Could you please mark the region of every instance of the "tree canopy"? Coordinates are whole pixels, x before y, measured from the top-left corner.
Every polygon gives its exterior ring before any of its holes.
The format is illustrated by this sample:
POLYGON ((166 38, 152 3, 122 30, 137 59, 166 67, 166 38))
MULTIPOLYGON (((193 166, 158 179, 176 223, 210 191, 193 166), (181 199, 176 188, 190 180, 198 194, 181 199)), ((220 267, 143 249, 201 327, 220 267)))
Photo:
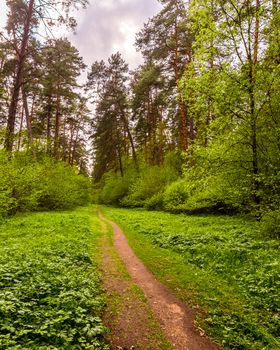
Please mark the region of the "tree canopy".
POLYGON ((75 26, 75 20, 71 17, 72 9, 87 5, 85 0, 70 1, 9 0, 7 4, 9 9, 7 25, 0 38, 0 104, 1 146, 12 156, 17 151, 29 150, 35 157, 38 150, 78 168, 85 174, 92 161, 92 178, 99 191, 99 200, 103 200, 103 188, 106 193, 106 201, 110 202, 106 186, 112 190, 112 201, 125 205, 144 205, 175 210, 213 210, 261 212, 277 208, 279 204, 279 151, 280 147, 279 84, 279 41, 280 15, 279 4, 275 1, 248 0, 244 1, 194 0, 161 0, 161 11, 146 22, 136 36, 134 44, 143 57, 143 63, 132 72, 120 53, 114 53, 107 59, 95 62, 87 70, 87 81, 82 87, 78 78, 86 67, 77 49, 65 38, 52 38, 51 29, 58 25, 75 26))

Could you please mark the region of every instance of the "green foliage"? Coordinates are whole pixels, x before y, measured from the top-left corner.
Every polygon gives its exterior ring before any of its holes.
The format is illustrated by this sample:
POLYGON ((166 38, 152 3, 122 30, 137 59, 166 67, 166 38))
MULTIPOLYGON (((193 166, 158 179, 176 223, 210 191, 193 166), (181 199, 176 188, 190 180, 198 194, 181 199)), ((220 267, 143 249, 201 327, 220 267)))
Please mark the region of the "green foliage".
POLYGON ((164 208, 168 211, 175 211, 180 208, 180 206, 186 203, 187 199, 188 199, 190 194, 190 190, 189 185, 187 179, 180 179, 176 181, 167 186, 164 192, 163 198, 164 204, 164 208))
POLYGON ((275 210, 277 211, 271 211, 265 214, 264 215, 261 220, 261 232, 265 237, 274 238, 280 238, 280 210, 275 210))
POLYGON ((234 149, 231 141, 221 138, 221 140, 212 143, 208 148, 195 146, 191 149, 191 155, 188 156, 185 167, 183 177, 166 189, 165 194, 165 209, 169 211, 178 212, 203 212, 232 213, 241 211, 246 212, 251 210, 253 206, 252 187, 252 178, 249 171, 245 168, 241 168, 237 167, 238 162, 236 161, 237 153, 242 151, 241 147, 234 149))
POLYGON ((139 256, 151 270, 157 276, 166 284, 182 299, 196 307, 199 314, 199 323, 211 336, 222 344, 224 349, 232 350, 237 349, 251 350, 268 349, 279 349, 280 343, 279 295, 280 285, 280 278, 279 241, 260 238, 259 233, 259 222, 248 217, 203 215, 197 216, 176 215, 159 212, 149 212, 141 210, 118 209, 108 208, 105 213, 121 224, 128 236, 129 242, 139 256))
POLYGON ((119 205, 124 197, 128 195, 130 187, 133 183, 137 177, 137 173, 134 166, 129 166, 126 170, 123 176, 112 171, 106 174, 103 179, 104 184, 98 196, 98 200, 97 201, 101 203, 119 205))
MULTIPOLYGON (((87 208, 76 212, 60 213, 42 213, 30 214, 25 216, 21 215, 5 221, 0 227, 0 340, 0 349, 7 349, 109 349, 104 341, 105 329, 101 322, 100 314, 104 305, 100 290, 99 278, 95 265, 92 260, 90 246, 94 238, 91 229, 91 212, 87 208)), ((95 226, 96 234, 99 226, 95 226)))
POLYGON ((62 162, 56 162, 48 158, 44 158, 35 161, 32 157, 26 153, 19 153, 10 160, 4 152, 0 152, 0 171, 1 175, 0 180, 0 216, 13 214, 19 211, 32 211, 46 209, 62 209, 71 208, 88 203, 89 199, 89 180, 83 176, 78 175, 76 170, 62 162))
POLYGON ((126 206, 145 206, 146 202, 149 207, 148 201, 149 202, 153 201, 152 197, 162 192, 167 184, 175 180, 178 176, 173 168, 169 167, 151 166, 152 167, 145 166, 142 170, 138 177, 131 186, 127 197, 125 197, 121 203, 126 206))
POLYGON ((177 179, 180 175, 182 167, 182 158, 180 154, 175 152, 169 152, 165 158, 163 166, 149 166, 144 163, 140 156, 138 157, 139 169, 136 169, 134 164, 132 163, 125 164, 123 176, 121 176, 119 172, 111 171, 107 172, 99 183, 95 185, 93 192, 94 201, 100 203, 118 205, 130 207, 139 207, 143 206, 149 209, 163 209, 163 193, 166 186, 177 179))
POLYGON ((146 200, 144 206, 146 209, 151 210, 162 210, 164 207, 164 201, 163 194, 162 192, 158 192, 151 197, 147 199, 146 200))
POLYGON ((41 170, 40 175, 40 182, 38 185, 38 189, 41 194, 38 201, 39 209, 69 209, 79 205, 83 205, 89 202, 89 193, 90 185, 89 180, 85 177, 76 173, 75 170, 66 164, 61 162, 55 163, 47 161, 41 170))

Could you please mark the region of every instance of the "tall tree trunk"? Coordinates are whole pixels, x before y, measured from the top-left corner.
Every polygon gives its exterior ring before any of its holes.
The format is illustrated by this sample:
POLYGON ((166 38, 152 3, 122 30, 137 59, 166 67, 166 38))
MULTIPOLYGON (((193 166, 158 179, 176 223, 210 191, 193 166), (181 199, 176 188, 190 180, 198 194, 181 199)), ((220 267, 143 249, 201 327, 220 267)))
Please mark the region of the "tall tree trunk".
POLYGON ((75 141, 74 139, 73 145, 71 159, 70 165, 73 166, 74 164, 75 157, 76 153, 77 144, 78 140, 78 130, 77 128, 76 134, 75 141))
POLYGON ((122 178, 124 175, 123 169, 122 156, 120 146, 119 144, 117 147, 117 155, 119 163, 119 168, 121 176, 122 178))
POLYGON ((175 25, 175 37, 176 45, 174 53, 173 65, 173 69, 174 71, 177 90, 178 100, 180 114, 181 124, 180 122, 181 145, 180 145, 182 150, 187 150, 188 148, 188 134, 187 115, 187 111, 182 94, 181 90, 179 86, 179 82, 181 77, 179 73, 179 48, 178 31, 177 22, 175 25))
POLYGON ((72 150, 73 143, 74 131, 74 127, 73 122, 70 126, 70 138, 69 142, 68 155, 68 163, 71 164, 72 150))
POLYGON ((162 109, 159 113, 160 118, 159 123, 159 136, 160 154, 160 164, 162 165, 164 161, 164 127, 163 114, 162 109))
POLYGON ((26 123, 28 135, 29 144, 32 148, 33 144, 33 134, 32 129, 31 116, 29 112, 28 102, 27 100, 27 96, 24 88, 22 85, 22 93, 23 105, 25 113, 26 123))
POLYGON ((18 140, 17 149, 19 152, 21 145, 22 133, 23 125, 24 113, 24 109, 22 105, 20 120, 20 126, 18 136, 18 140))
POLYGON ((51 115, 52 109, 51 98, 52 100, 51 96, 48 97, 47 112, 47 128, 46 132, 47 142, 47 154, 50 155, 51 155, 52 151, 51 153, 51 115))
POLYGON ((252 146, 252 160, 253 182, 253 199, 256 204, 260 204, 259 186, 259 182, 257 178, 259 173, 258 160, 257 130, 257 125, 255 105, 255 95, 254 91, 255 89, 257 69, 258 59, 259 38, 260 22, 259 16, 260 6, 260 0, 256 0, 255 30, 254 35, 253 57, 251 58, 250 81, 250 87, 249 91, 250 99, 251 128, 252 146))
POLYGON ((134 142, 130 130, 127 118, 123 109, 122 110, 122 105, 121 107, 120 103, 118 107, 120 108, 121 116, 124 125, 125 131, 126 131, 131 145, 133 159, 137 170, 138 170, 137 156, 136 153, 134 142))
POLYGON ((11 100, 9 107, 8 114, 8 118, 5 139, 5 148, 8 152, 12 152, 13 148, 16 116, 20 90, 22 84, 23 72, 27 53, 28 43, 29 38, 30 34, 31 22, 34 10, 34 0, 30 0, 24 25, 23 34, 20 48, 16 65, 16 69, 11 100))
MULTIPOLYGON (((59 157, 59 138, 61 118, 60 103, 61 103, 59 94, 58 96, 57 94, 56 109, 55 126, 54 145, 54 156, 58 161, 59 157)), ((59 87, 58 90, 59 92, 59 87)))

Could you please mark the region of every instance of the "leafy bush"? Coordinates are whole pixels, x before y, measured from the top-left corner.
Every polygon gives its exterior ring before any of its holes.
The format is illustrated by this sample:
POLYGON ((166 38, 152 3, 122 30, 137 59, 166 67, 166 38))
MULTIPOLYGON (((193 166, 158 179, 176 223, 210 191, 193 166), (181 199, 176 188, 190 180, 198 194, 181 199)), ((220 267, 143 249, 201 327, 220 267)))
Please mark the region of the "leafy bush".
POLYGON ((163 197, 163 193, 161 192, 159 192, 155 194, 150 198, 148 198, 145 202, 144 207, 149 210, 162 210, 164 207, 163 197))
POLYGON ((3 150, 0 154, 0 216, 13 214, 19 211, 32 211, 46 209, 61 209, 72 208, 78 205, 86 204, 90 200, 89 195, 90 181, 85 177, 77 174, 76 170, 62 162, 57 162, 48 158, 44 158, 37 160, 25 153, 19 153, 10 160, 3 150))
POLYGON ((129 190, 137 175, 135 168, 133 167, 127 169, 124 176, 122 176, 113 172, 110 172, 106 174, 103 180, 104 183, 98 197, 98 202, 106 204, 112 204, 119 205, 121 201, 129 192, 129 190))
POLYGON ((143 169, 139 175, 138 179, 132 184, 129 190, 129 194, 124 199, 121 203, 126 206, 141 206, 145 206, 146 201, 148 201, 155 195, 163 191, 166 185, 173 181, 177 179, 177 175, 173 168, 167 167, 152 166, 143 169))
POLYGON ((163 199, 164 204, 164 208, 169 211, 173 211, 174 210, 186 202, 190 195, 190 187, 186 179, 183 178, 176 181, 167 186, 164 192, 163 199))
POLYGON ((280 210, 277 210, 266 213, 262 218, 261 221, 261 232, 264 236, 272 238, 280 238, 280 210))
POLYGON ((90 185, 89 181, 86 177, 77 174, 73 168, 62 162, 56 163, 52 161, 47 161, 39 168, 39 175, 40 181, 37 185, 37 190, 39 191, 40 195, 38 199, 38 209, 70 209, 76 206, 83 205, 89 202, 90 198, 90 185))

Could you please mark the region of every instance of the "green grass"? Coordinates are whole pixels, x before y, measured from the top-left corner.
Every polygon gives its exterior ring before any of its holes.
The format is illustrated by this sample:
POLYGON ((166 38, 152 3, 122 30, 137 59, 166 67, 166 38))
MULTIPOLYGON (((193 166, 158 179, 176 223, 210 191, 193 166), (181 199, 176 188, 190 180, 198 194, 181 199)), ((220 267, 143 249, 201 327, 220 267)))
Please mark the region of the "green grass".
POLYGON ((92 217, 92 209, 86 208, 68 212, 42 213, 19 215, 9 220, 2 220, 0 227, 0 349, 49 349, 109 349, 103 340, 106 329, 102 324, 100 317, 104 304, 100 289, 99 277, 92 253, 92 246, 100 232, 98 220, 92 217))
POLYGON ((243 217, 217 216, 195 216, 177 215, 158 212, 150 212, 141 210, 106 208, 105 214, 120 224, 128 236, 129 242, 137 254, 154 274, 164 283, 170 287, 178 297, 195 308, 198 314, 197 323, 212 337, 226 349, 275 350, 280 348, 280 322, 279 318, 280 304, 280 257, 279 252, 280 244, 279 240, 268 240, 260 237, 258 223, 251 219, 243 217))

